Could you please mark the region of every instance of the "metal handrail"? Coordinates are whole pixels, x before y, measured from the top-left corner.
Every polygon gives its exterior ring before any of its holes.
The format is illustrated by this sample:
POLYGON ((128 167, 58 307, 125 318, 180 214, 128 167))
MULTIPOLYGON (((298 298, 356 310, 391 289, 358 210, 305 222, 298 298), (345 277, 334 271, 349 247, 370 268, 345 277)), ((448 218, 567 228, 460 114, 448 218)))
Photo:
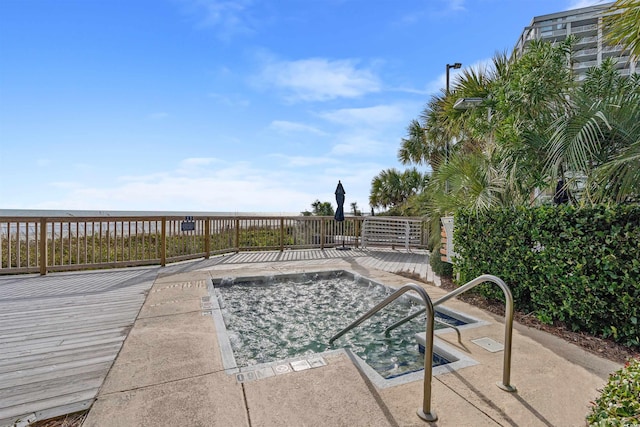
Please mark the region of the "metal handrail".
MULTIPOLYGON (((445 327, 453 329, 456 332, 457 336, 458 343, 462 344, 461 335, 460 329, 456 326, 448 323, 444 321, 438 319, 434 319, 435 323, 438 323, 445 326, 445 327)), ((385 336, 389 336, 387 335, 385 334, 385 336)))
MULTIPOLYGON (((502 290, 505 296, 505 335, 503 369, 503 378, 502 383, 497 383, 498 387, 506 391, 513 392, 517 391, 515 386, 510 385, 510 376, 512 341, 513 318, 514 314, 513 307, 513 298, 510 290, 506 283, 496 276, 490 275, 481 275, 462 286, 433 302, 433 306, 435 307, 452 298, 467 291, 484 282, 491 282, 497 284, 502 290)), ((390 331, 420 315, 425 312, 424 308, 385 328, 385 336, 388 336, 390 331)))
MULTIPOLYGON (((423 308, 386 328, 384 332, 385 337, 390 337, 390 331, 403 324, 424 313, 425 309, 423 308)), ((457 337, 459 343, 462 344, 461 338, 461 334, 460 330, 457 326, 453 325, 441 320, 434 318, 434 322, 443 325, 448 328, 455 330, 457 337)))
POLYGON ((437 420, 437 415, 431 409, 431 393, 434 325, 434 312, 433 305, 429 296, 423 288, 415 284, 410 283, 397 290, 358 319, 349 325, 337 334, 330 338, 329 345, 349 331, 371 317, 380 310, 406 292, 413 290, 419 294, 425 304, 426 318, 426 332, 425 345, 424 368, 423 399, 423 403, 422 408, 418 409, 417 414, 421 419, 430 422, 437 420))

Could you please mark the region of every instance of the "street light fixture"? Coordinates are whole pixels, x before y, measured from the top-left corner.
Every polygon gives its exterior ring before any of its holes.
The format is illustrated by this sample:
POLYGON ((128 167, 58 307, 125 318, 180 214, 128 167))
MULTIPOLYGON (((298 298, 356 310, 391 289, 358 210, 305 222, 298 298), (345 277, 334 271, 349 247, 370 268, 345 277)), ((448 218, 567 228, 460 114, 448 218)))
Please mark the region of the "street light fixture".
MULTIPOLYGON (((450 80, 449 73, 450 69, 461 69, 462 64, 458 62, 453 63, 455 64, 446 64, 446 91, 445 95, 448 96, 450 92, 450 80)), ((445 164, 447 164, 449 160, 449 143, 448 139, 445 143, 445 164)), ((449 191, 449 185, 448 180, 445 183, 445 192, 448 193, 449 191)))
POLYGON ((453 108, 457 110, 465 110, 479 106, 484 103, 485 99, 480 97, 472 97, 468 98, 460 98, 454 103, 453 108))
POLYGON ((449 85, 450 81, 449 74, 449 70, 453 68, 454 69, 460 69, 462 65, 461 63, 457 62, 453 64, 446 64, 446 93, 448 96, 449 92, 449 85))

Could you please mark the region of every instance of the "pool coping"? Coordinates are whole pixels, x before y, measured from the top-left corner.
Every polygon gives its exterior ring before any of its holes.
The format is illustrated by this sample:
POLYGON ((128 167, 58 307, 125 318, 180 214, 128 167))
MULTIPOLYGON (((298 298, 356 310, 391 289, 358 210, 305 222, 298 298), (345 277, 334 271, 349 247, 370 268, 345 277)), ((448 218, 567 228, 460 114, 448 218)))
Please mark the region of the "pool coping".
MULTIPOLYGON (((347 269, 337 269, 296 273, 286 273, 260 276, 252 275, 245 276, 239 275, 232 277, 228 276, 216 279, 209 278, 207 286, 209 297, 209 303, 203 302, 203 315, 211 315, 214 321, 215 329, 220 349, 224 371, 228 375, 235 375, 238 382, 248 382, 273 376, 271 370, 276 375, 298 371, 292 367, 298 362, 306 363, 312 368, 323 366, 321 361, 312 367, 314 360, 321 360, 325 357, 338 354, 345 354, 369 380, 375 386, 379 389, 383 389, 422 380, 424 379, 424 369, 406 373, 388 379, 383 377, 356 354, 349 349, 340 348, 326 351, 307 356, 300 356, 243 367, 237 365, 218 299, 215 290, 216 282, 226 285, 232 285, 236 281, 247 281, 262 280, 270 278, 296 278, 308 276, 324 277, 339 273, 345 273, 355 280, 366 280, 370 283, 396 290, 395 286, 384 284, 347 269)), ((436 376, 479 364, 476 360, 437 339, 437 335, 454 332, 453 328, 444 328, 435 330, 434 352, 449 360, 449 363, 432 367, 432 375, 436 376)), ((437 310, 468 323, 457 328, 461 330, 483 326, 490 323, 445 306, 439 306, 437 310)), ((411 294, 406 294, 408 298, 417 303, 422 304, 421 299, 411 294)))

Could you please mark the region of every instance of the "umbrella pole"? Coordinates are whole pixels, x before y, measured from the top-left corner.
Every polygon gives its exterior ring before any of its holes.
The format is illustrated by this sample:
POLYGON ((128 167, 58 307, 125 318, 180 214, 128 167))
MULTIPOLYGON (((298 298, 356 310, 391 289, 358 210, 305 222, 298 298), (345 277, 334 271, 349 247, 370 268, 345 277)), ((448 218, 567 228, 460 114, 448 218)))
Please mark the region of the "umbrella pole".
POLYGON ((350 250, 351 248, 345 246, 345 231, 344 220, 340 222, 342 223, 342 227, 341 225, 343 238, 342 246, 337 248, 339 250, 350 250))

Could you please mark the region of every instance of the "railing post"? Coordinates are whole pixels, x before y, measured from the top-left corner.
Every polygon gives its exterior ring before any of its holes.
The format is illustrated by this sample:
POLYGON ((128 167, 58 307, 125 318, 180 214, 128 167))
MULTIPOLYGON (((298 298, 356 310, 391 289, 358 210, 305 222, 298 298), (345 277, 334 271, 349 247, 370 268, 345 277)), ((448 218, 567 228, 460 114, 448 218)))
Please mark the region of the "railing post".
POLYGON ((211 238, 210 223, 211 219, 208 217, 205 218, 204 229, 204 234, 205 242, 204 240, 205 259, 209 259, 210 257, 211 245, 211 238))
POLYGON ((162 216, 161 221, 161 256, 160 263, 162 267, 166 266, 167 245, 166 226, 167 218, 162 216))
POLYGON ((358 238, 359 234, 358 229, 359 231, 359 226, 360 222, 359 217, 354 217, 354 233, 353 231, 354 237, 354 246, 357 250, 358 246, 358 238))
POLYGON ((40 218, 40 242, 39 246, 40 258, 40 274, 44 276, 47 274, 47 262, 48 258, 47 249, 47 222, 46 218, 40 218))
POLYGON ((240 239, 240 222, 239 218, 236 217, 235 222, 235 232, 236 230, 235 237, 235 243, 236 253, 238 253, 240 249, 239 241, 240 239))
POLYGON ((280 219, 280 251, 283 252, 284 250, 284 219, 282 216, 280 219))
POLYGON ((320 234, 320 238, 321 250, 324 250, 325 236, 325 220, 323 217, 319 220, 321 221, 320 234))
POLYGON ((355 321, 329 339, 329 345, 349 331, 359 325, 405 293, 412 290, 418 293, 425 305, 424 311, 426 311, 425 340, 424 370, 423 391, 423 402, 422 407, 417 410, 417 415, 423 420, 429 422, 433 422, 438 419, 437 415, 431 409, 432 373, 434 332, 434 305, 424 288, 412 283, 410 283, 395 291, 381 302, 376 305, 355 321))

